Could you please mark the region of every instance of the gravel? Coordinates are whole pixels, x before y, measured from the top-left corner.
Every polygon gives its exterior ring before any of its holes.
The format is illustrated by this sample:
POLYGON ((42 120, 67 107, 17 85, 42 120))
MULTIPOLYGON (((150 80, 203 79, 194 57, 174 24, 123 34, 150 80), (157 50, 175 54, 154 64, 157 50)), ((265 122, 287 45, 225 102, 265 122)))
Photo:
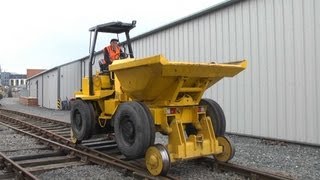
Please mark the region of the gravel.
MULTIPOLYGON (((233 135, 227 135, 232 141, 236 150, 234 157, 229 161, 232 163, 246 166, 252 168, 288 176, 294 179, 302 179, 315 180, 320 178, 320 148, 276 141, 266 140, 233 135)), ((184 179, 244 179, 242 177, 232 173, 223 173, 208 164, 194 160, 192 161, 188 161, 173 165, 170 170, 171 173, 184 179)), ((167 138, 159 133, 156 133, 156 143, 167 144, 167 138)))
POLYGON ((46 172, 41 174, 37 176, 39 179, 47 180, 56 179, 80 180, 106 180, 104 179, 117 180, 127 179, 129 180, 134 178, 122 175, 125 174, 118 171, 111 167, 107 167, 96 165, 82 165, 84 166, 79 166, 67 168, 64 168, 46 172))
POLYGON ((42 152, 47 152, 47 150, 43 150, 33 149, 38 147, 44 147, 41 145, 37 143, 39 142, 34 139, 27 136, 25 136, 11 129, 1 125, 0 128, 0 151, 4 153, 5 155, 10 156, 24 155, 35 154, 42 152), (23 149, 25 150, 18 150, 20 149, 24 148, 23 149))
POLYGON ((1 146, 0 149, 2 151, 9 150, 17 148, 26 147, 31 147, 34 145, 30 143, 35 143, 36 141, 25 136, 21 134, 19 134, 15 131, 7 127, 2 126, 1 128, 0 126, 0 137, 1 135, 0 142, 1 144, 6 142, 6 145, 8 146, 1 146), (11 142, 8 142, 9 141, 11 142))
MULTIPOLYGON (((128 176, 120 170, 113 167, 104 167, 96 165, 84 165, 82 166, 76 166, 54 170, 46 172, 36 176, 40 179, 67 179, 71 180, 86 179, 115 179, 113 180, 122 179, 134 179, 128 176)), ((40 149, 34 149, 38 147, 43 147, 43 145, 38 144, 38 141, 33 138, 28 136, 24 136, 13 130, 0 124, 0 151, 7 156, 11 157, 23 155, 33 155, 46 153, 54 151, 49 149, 45 150, 40 149), (22 148, 25 150, 18 150, 22 148)), ((5 173, 5 171, 0 170, 0 175, 5 173)))
MULTIPOLYGON (((294 179, 308 179, 313 180, 320 178, 320 147, 314 147, 296 144, 267 140, 232 135, 228 135, 234 143, 236 150, 235 156, 230 162, 262 170, 266 170, 277 173, 290 176, 294 179)), ((222 172, 216 169, 210 164, 202 162, 199 160, 190 160, 177 163, 172 165, 169 171, 169 173, 182 179, 246 179, 241 176, 228 172, 222 172)), ((131 177, 126 176, 113 168, 90 165, 78 167, 65 168, 45 173, 41 175, 41 179, 125 179, 130 179, 131 177)), ((2 108, 6 108, 59 120, 66 122, 69 122, 69 111, 61 111, 53 110, 37 107, 29 107, 17 104, 17 98, 5 98, 1 100, 2 108)), ((167 137, 163 136, 159 133, 156 133, 156 143, 161 143, 165 144, 167 141, 167 137)), ((3 130, 0 126, 0 134, 3 130)), ((2 144, 5 141, 1 140, 2 144)))
POLYGON ((320 179, 320 147, 315 147, 307 146, 296 144, 287 143, 276 141, 257 139, 244 137, 232 135, 229 135, 235 144, 236 150, 237 150, 235 155, 231 162, 238 164, 245 165, 249 167, 267 170, 274 172, 278 172, 282 174, 289 175, 296 179, 320 179))

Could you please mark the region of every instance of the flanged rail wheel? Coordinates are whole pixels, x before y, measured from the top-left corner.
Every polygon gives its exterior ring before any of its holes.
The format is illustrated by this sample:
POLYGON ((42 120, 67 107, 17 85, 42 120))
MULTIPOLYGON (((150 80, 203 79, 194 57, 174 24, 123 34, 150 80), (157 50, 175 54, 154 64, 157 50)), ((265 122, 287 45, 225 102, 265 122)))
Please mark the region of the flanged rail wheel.
POLYGON ((72 135, 75 140, 72 141, 76 142, 80 142, 91 137, 92 129, 92 122, 91 115, 88 104, 81 100, 77 99, 74 103, 72 107, 70 115, 71 115, 71 124, 72 132, 71 137, 72 135))
POLYGON ((157 145, 151 146, 149 147, 147 151, 145 156, 145 160, 146 166, 148 170, 151 174, 155 176, 160 175, 166 175, 171 165, 170 158, 169 154, 167 150, 164 146, 160 144, 155 144, 157 145))
POLYGON ((224 136, 221 136, 217 138, 219 145, 223 147, 223 152, 219 154, 215 155, 214 154, 215 159, 221 162, 226 162, 233 158, 234 154, 235 154, 235 150, 234 146, 232 142, 229 138, 224 136))
POLYGON ((151 128, 154 124, 153 120, 150 114, 149 109, 145 107, 145 105, 139 102, 133 101, 131 102, 126 102, 121 104, 118 108, 116 113, 114 117, 114 126, 115 138, 119 149, 122 154, 126 156, 126 158, 130 159, 134 159, 143 157, 148 147, 154 144, 155 133, 155 129, 151 128))
POLYGON ((77 144, 81 143, 82 142, 78 140, 75 135, 72 129, 70 129, 70 132, 71 136, 70 134, 71 141, 72 143, 77 144))

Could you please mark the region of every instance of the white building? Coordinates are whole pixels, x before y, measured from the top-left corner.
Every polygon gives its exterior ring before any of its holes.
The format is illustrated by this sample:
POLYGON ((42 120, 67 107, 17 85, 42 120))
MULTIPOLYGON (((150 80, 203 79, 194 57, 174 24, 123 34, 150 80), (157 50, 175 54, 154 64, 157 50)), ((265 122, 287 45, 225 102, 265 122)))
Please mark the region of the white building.
MULTIPOLYGON (((316 0, 231 0, 215 6, 136 37, 132 39, 135 57, 143 57, 158 54, 162 54, 169 59, 174 60, 198 62, 225 62, 236 60, 247 59, 249 63, 248 68, 234 78, 222 80, 207 91, 205 95, 215 100, 221 105, 225 112, 227 120, 227 132, 294 141, 320 145, 320 77, 318 69, 320 69, 320 1, 316 0)), ((29 79, 31 96, 36 93, 41 100, 38 105, 50 108, 57 108, 50 104, 58 98, 71 98, 73 91, 78 90, 81 84, 81 76, 87 74, 88 57, 60 66, 29 79), (58 84, 46 90, 48 81, 53 81, 58 84), (37 91, 34 87, 37 80, 37 91)), ((100 51, 97 55, 102 56, 100 51)))

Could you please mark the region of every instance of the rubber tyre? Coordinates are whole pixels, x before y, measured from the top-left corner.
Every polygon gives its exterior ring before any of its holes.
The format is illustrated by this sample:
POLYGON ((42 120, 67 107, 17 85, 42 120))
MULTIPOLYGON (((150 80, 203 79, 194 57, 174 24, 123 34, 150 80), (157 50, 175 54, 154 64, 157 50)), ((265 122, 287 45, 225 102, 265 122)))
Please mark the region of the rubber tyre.
POLYGON ((101 110, 100 110, 99 106, 96 101, 88 101, 87 103, 89 107, 91 116, 92 118, 92 135, 98 134, 109 133, 113 133, 114 131, 112 125, 111 127, 111 122, 108 121, 104 127, 101 127, 98 122, 99 114, 101 114, 101 110))
POLYGON ((79 141, 85 140, 90 138, 92 134, 92 118, 89 105, 85 102, 81 100, 77 99, 73 104, 70 115, 71 117, 71 125, 75 138, 79 141))
MULTIPOLYGON (((207 110, 206 113, 211 119, 212 124, 214 128, 215 135, 216 137, 221 136, 222 136, 225 134, 226 124, 225 116, 223 110, 218 103, 211 99, 205 99, 207 98, 201 100, 199 104, 199 105, 203 106, 207 106, 207 110)), ((190 124, 189 123, 186 127, 186 131, 187 135, 193 134, 197 134, 197 130, 190 124)))
POLYGON ((97 133, 97 129, 99 125, 98 126, 97 119, 97 113, 95 111, 93 103, 94 102, 90 102, 88 101, 86 102, 89 108, 91 121, 92 124, 91 125, 92 129, 89 137, 87 138, 91 138, 91 136, 97 133))
POLYGON ((138 102, 144 109, 147 114, 148 118, 149 119, 147 119, 150 125, 151 134, 150 135, 150 141, 149 146, 150 146, 154 145, 155 139, 155 127, 153 118, 151 113, 148 107, 142 102, 138 102))
POLYGON ((144 105, 138 102, 133 101, 131 102, 126 102, 120 105, 119 106, 116 113, 114 117, 114 124, 115 138, 119 149, 122 154, 128 159, 134 159, 143 157, 147 149, 154 141, 155 132, 151 127, 151 122, 153 122, 149 115, 147 110, 146 110, 144 105))

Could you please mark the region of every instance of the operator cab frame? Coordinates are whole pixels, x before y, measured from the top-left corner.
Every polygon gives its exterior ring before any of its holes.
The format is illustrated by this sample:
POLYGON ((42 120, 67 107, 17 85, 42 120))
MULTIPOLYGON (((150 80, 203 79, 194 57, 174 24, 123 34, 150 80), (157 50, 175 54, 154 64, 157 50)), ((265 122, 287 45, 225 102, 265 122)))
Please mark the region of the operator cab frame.
POLYGON ((133 23, 124 23, 119 21, 115 22, 111 22, 95 26, 89 29, 90 33, 90 48, 89 46, 90 51, 89 62, 89 94, 90 96, 94 95, 93 88, 93 81, 92 68, 93 64, 92 64, 94 56, 95 49, 98 33, 111 33, 118 34, 125 33, 126 39, 125 43, 128 47, 129 52, 129 56, 130 58, 134 58, 129 32, 132 29, 136 26, 136 22, 135 20, 131 22, 133 23), (92 32, 93 34, 93 39, 92 36, 92 32), (91 40, 91 38, 92 39, 92 43, 91 40))

